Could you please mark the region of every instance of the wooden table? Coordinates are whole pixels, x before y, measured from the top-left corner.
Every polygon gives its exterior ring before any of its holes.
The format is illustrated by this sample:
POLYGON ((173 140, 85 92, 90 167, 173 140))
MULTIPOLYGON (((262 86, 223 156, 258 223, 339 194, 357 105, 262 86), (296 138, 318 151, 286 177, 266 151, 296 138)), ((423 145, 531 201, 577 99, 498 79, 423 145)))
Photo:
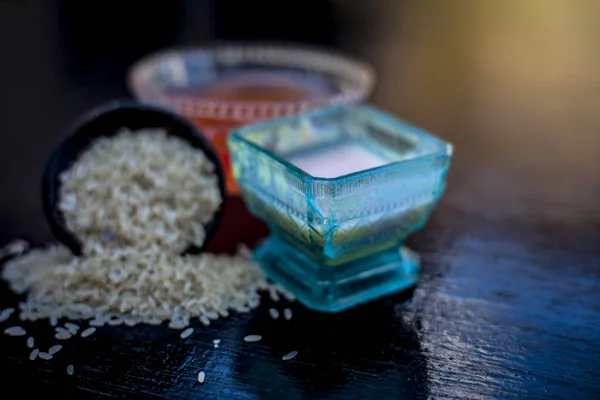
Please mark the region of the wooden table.
MULTIPOLYGON (((426 227, 407 242, 424 257, 421 281, 413 293, 405 293, 335 316, 317 314, 293 303, 294 318, 288 322, 270 320, 268 300, 252 315, 236 315, 197 332, 185 342, 165 327, 101 328, 91 340, 71 340, 55 360, 30 362, 23 338, 0 337, 3 398, 21 398, 25 394, 77 398, 346 399, 531 398, 600 399, 600 79, 599 35, 600 7, 596 1, 439 0, 361 2, 333 1, 337 24, 335 42, 351 53, 369 59, 381 74, 372 102, 455 143, 456 150, 447 193, 426 227), (249 346, 241 339, 254 332, 264 336, 261 343, 249 346), (300 352, 293 362, 283 362, 280 357, 292 349, 300 352), (208 372, 203 387, 195 380, 200 368, 208 372), (66 365, 75 364, 75 375, 67 376, 66 365), (213 349, 212 339, 221 339, 220 349, 213 349)), ((155 27, 160 34, 137 34, 136 40, 117 47, 117 33, 85 46, 86 21, 67 25, 78 17, 48 2, 0 1, 0 170, 0 245, 15 237, 27 237, 39 243, 51 240, 42 217, 39 194, 41 173, 46 160, 70 121, 94 104, 127 95, 122 78, 126 65, 143 51, 175 42, 203 39, 211 30, 197 28, 211 19, 196 2, 176 2, 185 12, 164 12, 165 24, 155 27), (182 17, 186 23, 181 31, 174 31, 182 17)), ((231 250, 239 240, 251 244, 267 231, 246 213, 242 201, 229 201, 223 228, 212 250, 231 250)), ((16 304, 17 299, 3 284, 0 289, 0 309, 16 304)), ((49 324, 42 322, 27 326, 41 339, 52 336, 49 324)), ((107 31, 129 27, 118 19, 106 24, 107 31)), ((104 18, 116 15, 104 9, 104 18)))

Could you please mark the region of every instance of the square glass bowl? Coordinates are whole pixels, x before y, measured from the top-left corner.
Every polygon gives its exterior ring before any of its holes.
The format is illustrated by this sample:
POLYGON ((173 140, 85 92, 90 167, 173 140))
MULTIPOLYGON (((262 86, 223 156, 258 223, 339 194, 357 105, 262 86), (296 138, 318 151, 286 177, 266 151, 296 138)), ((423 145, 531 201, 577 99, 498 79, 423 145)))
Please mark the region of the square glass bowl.
POLYGON ((370 106, 338 106, 282 118, 237 129, 229 137, 232 171, 250 211, 269 225, 271 235, 255 250, 255 257, 270 278, 282 285, 308 307, 321 311, 336 312, 411 287, 418 281, 419 257, 401 244, 406 237, 423 226, 445 188, 445 182, 452 154, 452 146, 438 138, 370 106))

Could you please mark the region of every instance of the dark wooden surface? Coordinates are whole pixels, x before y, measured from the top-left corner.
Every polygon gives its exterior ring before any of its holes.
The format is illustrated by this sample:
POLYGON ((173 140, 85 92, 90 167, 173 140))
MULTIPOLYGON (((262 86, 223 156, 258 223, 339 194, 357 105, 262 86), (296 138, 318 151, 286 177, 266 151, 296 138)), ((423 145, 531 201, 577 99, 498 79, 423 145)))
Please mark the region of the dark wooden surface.
MULTIPOLYGON (((334 44, 373 63, 381 76, 371 101, 453 142, 456 148, 449 190, 427 226, 408 241, 423 257, 422 278, 411 299, 392 297, 337 316, 319 315, 293 303, 293 321, 273 321, 267 316, 268 302, 251 315, 237 315, 197 332, 186 342, 164 327, 104 328, 90 338, 70 341, 52 362, 29 362, 23 338, 0 337, 3 398, 20 398, 22 393, 71 398, 348 399, 529 398, 600 399, 600 79, 599 35, 600 7, 596 1, 445 0, 377 1, 337 0, 325 9, 307 40, 334 44), (243 344, 243 336, 260 332, 264 341, 254 345, 243 344), (283 362, 281 356, 291 350, 300 351, 295 361, 283 362), (195 383, 199 369, 207 371, 205 386, 195 383), (64 372, 67 364, 74 364, 77 372, 71 377, 64 372), (211 346, 215 338, 222 340, 219 350, 211 346)), ((212 34, 239 39, 244 30, 232 22, 220 24, 211 15, 228 18, 230 6, 215 10, 208 2, 172 1, 174 9, 158 11, 144 2, 120 15, 112 1, 90 2, 104 11, 77 11, 70 2, 2 0, 0 12, 0 245, 15 237, 28 237, 40 243, 51 239, 42 216, 39 192, 43 165, 70 121, 88 108, 100 102, 127 95, 123 80, 124 67, 143 52, 172 43, 203 40, 212 34), (132 35, 131 15, 146 18, 132 38, 119 43, 119 35, 132 35), (105 27, 85 21, 96 14, 107 20, 105 27), (103 41, 91 37, 102 28, 110 32, 103 41)), ((238 241, 253 242, 266 231, 246 214, 241 202, 229 202, 223 227, 213 249, 228 250, 238 241)), ((41 343, 52 334, 47 323, 27 324, 41 343)), ((16 303, 17 299, 2 285, 0 309, 16 303)), ((250 37, 279 36, 246 22, 250 37)), ((291 12, 273 18, 294 18, 291 12)))

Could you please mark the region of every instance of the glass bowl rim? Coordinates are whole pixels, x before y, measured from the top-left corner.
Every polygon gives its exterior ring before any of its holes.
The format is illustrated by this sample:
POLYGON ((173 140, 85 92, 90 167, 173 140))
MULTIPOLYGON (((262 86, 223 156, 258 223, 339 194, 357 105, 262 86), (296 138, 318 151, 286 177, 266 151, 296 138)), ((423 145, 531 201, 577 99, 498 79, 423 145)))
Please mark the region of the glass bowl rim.
POLYGON ((453 154, 453 145, 431 133, 426 131, 376 107, 364 104, 358 105, 337 105, 307 112, 278 118, 245 126, 232 130, 229 136, 228 140, 233 142, 240 141, 251 147, 255 151, 272 159, 283 168, 287 170, 297 178, 309 184, 340 184, 366 178, 375 175, 379 175, 422 164, 432 162, 439 159, 451 159, 453 154), (254 131, 269 128, 276 124, 284 124, 288 122, 296 122, 313 117, 333 113, 338 111, 368 114, 382 118, 389 122, 394 126, 408 131, 437 145, 437 151, 419 156, 409 160, 391 162, 383 165, 331 178, 316 177, 308 173, 271 151, 246 139, 245 134, 250 131, 254 131))
MULTIPOLYGON (((153 102, 175 108, 186 114, 198 114, 198 109, 202 110, 198 116, 221 118, 237 116, 241 119, 255 119, 251 114, 263 114, 267 117, 286 115, 318 108, 341 104, 347 104, 364 100, 372 92, 376 79, 376 72, 370 64, 345 54, 336 49, 320 46, 292 43, 253 42, 249 43, 227 42, 201 46, 176 46, 153 52, 135 61, 128 70, 126 82, 128 89, 140 102, 153 102), (183 58, 195 54, 210 54, 218 51, 239 52, 244 59, 244 52, 277 52, 301 60, 311 56, 312 60, 325 59, 336 63, 349 69, 350 73, 357 78, 353 85, 320 101, 311 100, 291 101, 233 101, 206 99, 178 94, 169 94, 164 91, 164 86, 154 84, 144 77, 162 63, 170 59, 183 58)), ((305 63, 308 69, 311 64, 305 63)))

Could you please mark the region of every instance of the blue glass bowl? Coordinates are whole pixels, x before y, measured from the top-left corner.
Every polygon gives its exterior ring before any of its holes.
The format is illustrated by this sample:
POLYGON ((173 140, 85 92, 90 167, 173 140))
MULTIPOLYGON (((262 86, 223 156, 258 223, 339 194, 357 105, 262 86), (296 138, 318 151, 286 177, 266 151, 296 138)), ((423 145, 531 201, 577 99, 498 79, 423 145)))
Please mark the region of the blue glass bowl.
POLYGON ((411 287, 418 281, 419 256, 401 245, 406 237, 423 226, 443 191, 452 153, 452 146, 438 138, 370 106, 337 106, 243 127, 232 132, 229 141, 234 176, 250 211, 269 225, 271 234, 255 252, 255 256, 271 279, 281 284, 307 306, 320 311, 335 312, 411 287))

